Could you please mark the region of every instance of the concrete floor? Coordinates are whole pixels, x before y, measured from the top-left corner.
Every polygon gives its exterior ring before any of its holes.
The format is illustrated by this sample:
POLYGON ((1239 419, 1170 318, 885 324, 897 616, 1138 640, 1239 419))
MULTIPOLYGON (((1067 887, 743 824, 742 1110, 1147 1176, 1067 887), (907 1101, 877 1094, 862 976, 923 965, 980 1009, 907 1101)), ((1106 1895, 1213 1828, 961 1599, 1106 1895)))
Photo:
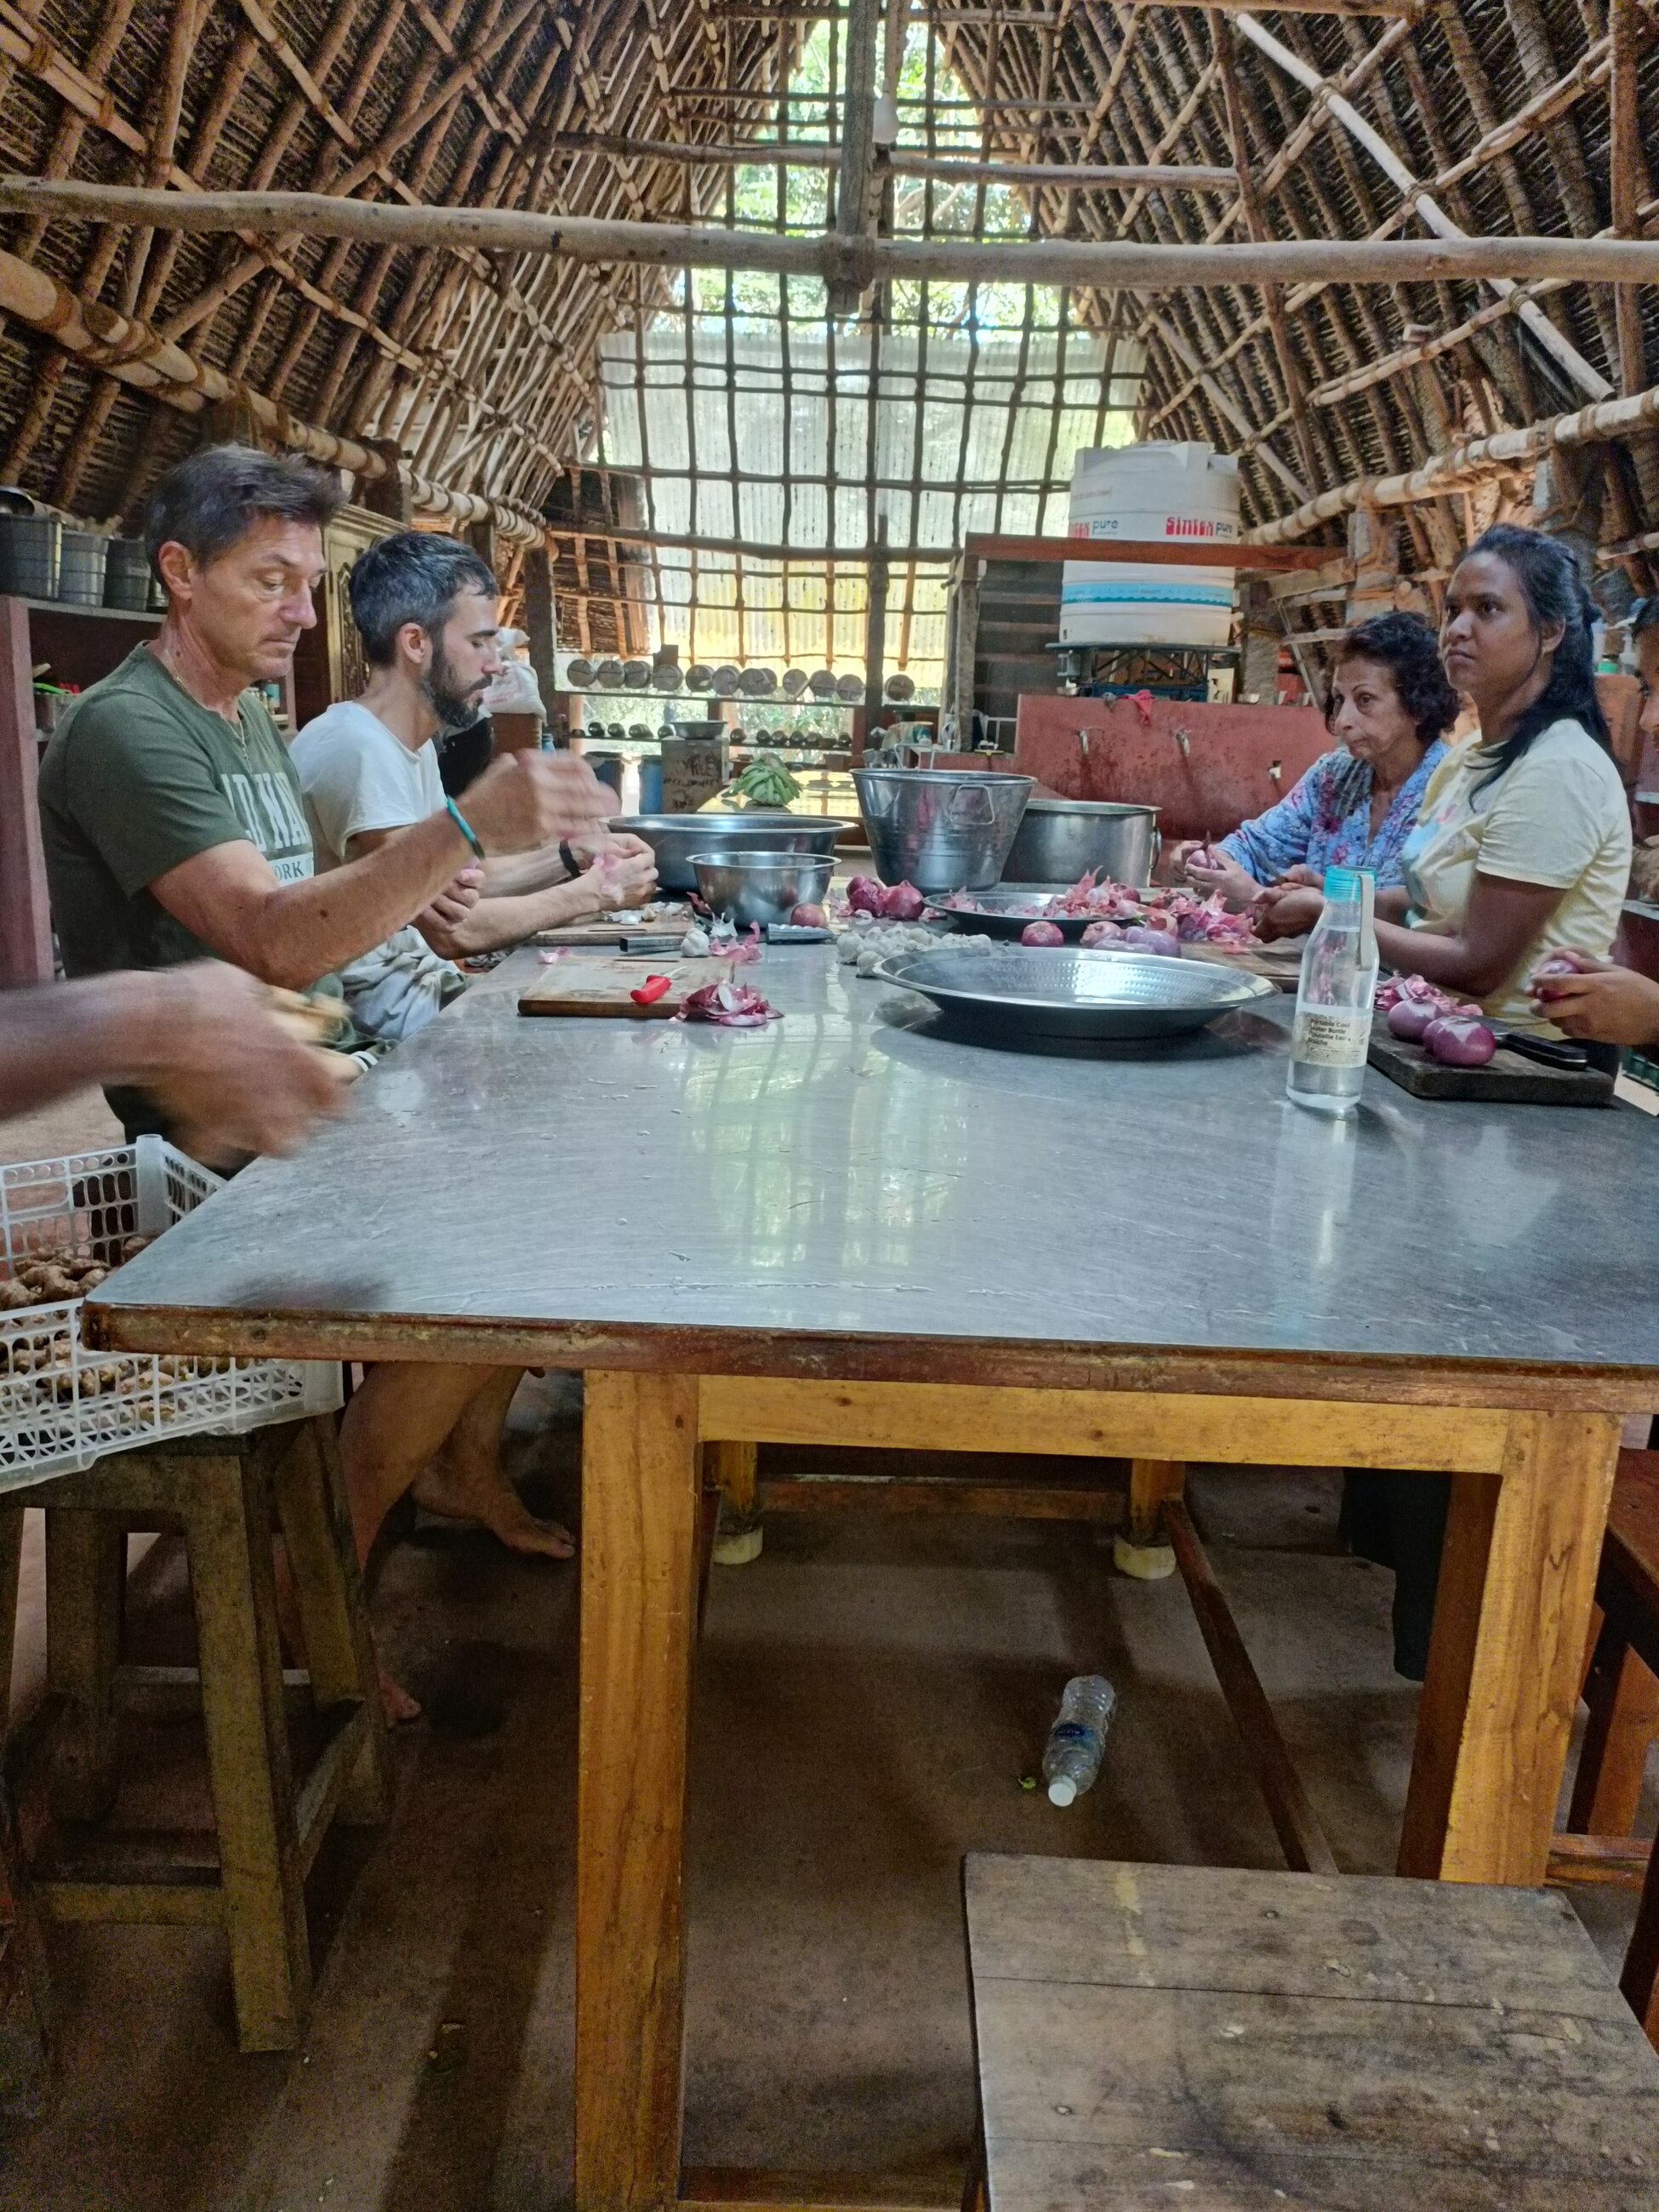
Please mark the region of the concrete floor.
MULTIPOLYGON (((1053 1524, 775 1516, 757 1564, 715 1572, 698 1669, 690 1853, 688 2161, 918 2172, 963 2160, 972 2129, 970 2053, 958 1890, 961 1855, 971 1848, 1275 1866, 1278 1854, 1180 1587, 1118 1578, 1104 1542, 1053 1524), (1104 1670, 1121 1698, 1100 1784, 1066 1813, 1022 1788, 1067 1674, 1104 1670)), ((521 2212, 568 2195, 575 1575, 507 1559, 483 1539, 424 1529, 389 1553, 374 1599, 389 1658, 428 1701, 429 1721, 398 1740, 398 1811, 386 1832, 331 1838, 312 1882, 319 1991, 307 2049, 290 2058, 236 2056, 222 1941, 185 1929, 64 1929, 51 1940, 63 2040, 61 2080, 40 2117, 0 2125, 0 2205, 43 2212, 293 2212, 316 2204, 395 2212, 521 2212)), ((1197 1478, 1196 1512, 1316 1804, 1350 1869, 1388 1869, 1405 1787, 1417 1693, 1390 1674, 1387 1576, 1336 1552, 1334 1478, 1231 1473, 1197 1478)), ((192 1731, 158 1725, 131 1735, 121 1818, 204 1826, 208 1811, 192 1731)), ((535 1503, 574 1511, 576 1429, 559 1385, 520 1403, 515 1462, 535 1503)), ((137 1653, 177 1659, 189 1648, 187 1593, 179 1553, 164 1540, 135 1567, 131 1611, 137 1653)), ((1628 1906, 1600 1896, 1596 1936, 1616 1960, 1628 1906)))
MULTIPOLYGON (((690 1864, 688 2162, 921 2172, 965 2160, 974 2107, 958 1880, 963 1851, 977 1848, 1273 1867, 1281 1863, 1181 1588, 1116 1577, 1107 1543, 1073 1526, 869 1517, 774 1517, 758 1563, 715 1572, 697 1672, 690 1864), (1099 1785, 1065 1813, 1024 1789, 1066 1675, 1101 1670, 1121 1703, 1099 1785)), ((236 2055, 222 1939, 186 1929, 64 1929, 51 1936, 63 2063, 39 2116, 0 2123, 0 2208, 40 2212, 527 2211, 562 2203, 569 2192, 576 1585, 572 1569, 515 1560, 464 1532, 421 1530, 387 1553, 373 1598, 388 1659, 427 1702, 428 1720, 397 1740, 397 1812, 385 1832, 331 1837, 310 1885, 318 1994, 306 2049, 289 2057, 236 2055)), ((1387 1871, 1394 1854, 1418 1699, 1390 1671, 1389 1577, 1339 1551, 1334 1476, 1230 1471, 1195 1477, 1194 1510, 1315 1803, 1346 1869, 1387 1871)), ((195 1732, 157 1724, 129 1735, 120 1818, 205 1828, 209 1812, 195 1732)), ((534 1504, 574 1516, 578 1440, 572 1384, 527 1385, 514 1412, 514 1468, 534 1504)), ((179 1550, 165 1539, 133 1559, 129 1618, 137 1656, 189 1656, 188 1595, 179 1550)), ((0 1158, 33 1158, 100 1140, 84 1103, 30 1131, 0 1129, 0 1158)), ((20 1623, 20 1697, 40 1678, 39 1552, 30 1554, 20 1623)), ((1583 1892, 1585 1917, 1610 1964, 1621 1955, 1631 1900, 1583 1892)))

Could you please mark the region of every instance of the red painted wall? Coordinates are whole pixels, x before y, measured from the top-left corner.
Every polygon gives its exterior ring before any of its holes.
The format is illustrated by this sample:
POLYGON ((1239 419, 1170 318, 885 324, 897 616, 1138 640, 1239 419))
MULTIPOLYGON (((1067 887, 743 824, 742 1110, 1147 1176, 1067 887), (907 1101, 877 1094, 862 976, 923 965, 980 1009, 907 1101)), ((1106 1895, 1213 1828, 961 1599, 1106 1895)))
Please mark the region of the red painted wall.
POLYGON ((1224 836, 1276 803, 1332 743, 1320 714, 1311 708, 1171 702, 1156 699, 1145 702, 1025 695, 1019 699, 1014 765, 1059 796, 1153 805, 1160 808, 1159 829, 1166 843, 1188 837, 1224 836))

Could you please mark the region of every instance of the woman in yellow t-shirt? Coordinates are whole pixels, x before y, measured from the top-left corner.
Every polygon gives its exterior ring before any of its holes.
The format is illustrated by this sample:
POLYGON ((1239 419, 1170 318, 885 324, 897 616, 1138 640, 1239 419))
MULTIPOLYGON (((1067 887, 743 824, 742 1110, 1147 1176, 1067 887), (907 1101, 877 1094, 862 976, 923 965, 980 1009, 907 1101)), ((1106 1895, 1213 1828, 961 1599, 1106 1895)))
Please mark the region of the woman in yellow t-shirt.
MULTIPOLYGON (((1529 994, 1539 963, 1558 951, 1603 959, 1614 940, 1632 854, 1629 809, 1595 689, 1592 631, 1595 611, 1567 547, 1535 532, 1502 524, 1486 532, 1459 562, 1448 584, 1441 647, 1449 680, 1475 708, 1478 738, 1454 749, 1433 775, 1401 859, 1406 889, 1378 896, 1377 947, 1387 965, 1480 1001, 1491 1017, 1512 1028, 1559 1035, 1529 994)), ((1318 894, 1293 890, 1275 901, 1267 918, 1270 934, 1290 935, 1307 927, 1318 911, 1318 894)))

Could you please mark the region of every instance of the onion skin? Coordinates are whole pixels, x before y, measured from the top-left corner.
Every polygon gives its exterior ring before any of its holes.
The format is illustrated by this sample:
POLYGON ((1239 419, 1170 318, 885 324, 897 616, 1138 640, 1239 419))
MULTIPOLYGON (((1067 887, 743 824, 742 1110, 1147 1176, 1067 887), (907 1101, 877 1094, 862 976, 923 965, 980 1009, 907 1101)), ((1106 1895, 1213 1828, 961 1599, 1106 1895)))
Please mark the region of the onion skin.
POLYGON ((1421 1043, 1428 1026, 1440 1017, 1431 1003, 1408 998, 1398 1000, 1387 1014, 1387 1027, 1391 1036, 1401 1040, 1421 1043))
POLYGON ((1477 1069, 1489 1063, 1498 1048, 1495 1033, 1483 1022, 1460 1016, 1443 1017, 1430 1023, 1424 1033, 1422 1042, 1430 1054, 1447 1066, 1477 1069))
POLYGON ((904 883, 884 891, 879 912, 888 920, 907 922, 920 921, 927 902, 921 893, 913 885, 904 883))
POLYGON ((1065 942, 1064 933, 1056 924, 1045 921, 1036 921, 1027 925, 1021 933, 1021 944, 1029 946, 1049 947, 1063 945, 1065 942))

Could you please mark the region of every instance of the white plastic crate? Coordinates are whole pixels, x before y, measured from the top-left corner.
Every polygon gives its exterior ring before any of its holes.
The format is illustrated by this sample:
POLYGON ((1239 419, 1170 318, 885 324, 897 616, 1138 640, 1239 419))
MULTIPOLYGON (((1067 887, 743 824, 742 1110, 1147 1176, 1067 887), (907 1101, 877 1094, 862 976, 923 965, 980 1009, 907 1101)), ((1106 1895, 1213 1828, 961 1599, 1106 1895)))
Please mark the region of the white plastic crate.
MULTIPOLYGON (((241 1431, 331 1409, 342 1401, 338 1364, 206 1359, 97 1352, 81 1342, 81 1297, 0 1313, 0 1492, 85 1468, 111 1452, 183 1434, 241 1431)), ((141 1137, 137 1143, 68 1158, 0 1167, 0 1281, 10 1279, 23 1262, 70 1248, 88 1248, 98 1261, 118 1265, 124 1240, 136 1235, 155 1237, 222 1186, 220 1179, 156 1137, 141 1137)))

